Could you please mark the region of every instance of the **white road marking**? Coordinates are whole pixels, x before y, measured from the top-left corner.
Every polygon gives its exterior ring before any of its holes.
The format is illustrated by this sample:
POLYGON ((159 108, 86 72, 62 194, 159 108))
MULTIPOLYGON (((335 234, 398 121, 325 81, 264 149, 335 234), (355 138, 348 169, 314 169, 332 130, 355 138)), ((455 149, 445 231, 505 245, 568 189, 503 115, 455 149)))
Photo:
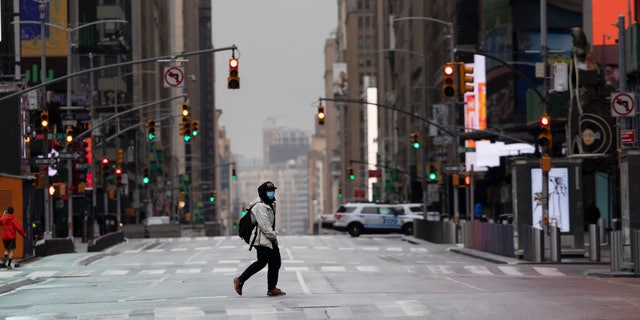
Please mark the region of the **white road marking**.
POLYGON ((309 271, 309 268, 307 267, 285 267, 284 270, 290 272, 294 272, 309 271))
POLYGON ((167 270, 161 269, 156 269, 152 270, 143 270, 138 273, 140 275, 157 275, 162 274, 167 270))
POLYGON ((163 318, 177 319, 175 318, 183 319, 196 316, 205 316, 205 312, 198 307, 175 307, 171 308, 154 308, 154 315, 155 319, 165 319, 163 318))
POLYGON ((176 270, 176 274, 196 274, 201 272, 201 269, 197 268, 192 268, 188 269, 178 269, 176 270))
POLYGON ((374 266, 356 266, 356 268, 358 271, 365 272, 380 272, 380 270, 378 267, 374 266))
POLYGON ((427 267, 431 273, 438 274, 450 274, 454 273, 453 269, 452 271, 449 265, 429 265, 427 267))
POLYGON ((301 272, 297 271, 299 272, 296 272, 296 276, 300 285, 302 289, 305 294, 311 294, 311 293, 302 276, 301 272))
POLYGON ((330 272, 345 272, 346 270, 344 266, 322 266, 321 269, 321 271, 330 272))
POLYGON ((237 272, 238 268, 214 268, 213 271, 215 273, 233 273, 237 272))
POLYGON ((403 248, 399 247, 388 247, 387 250, 388 251, 400 252, 403 251, 403 248))
POLYGON ((130 271, 126 270, 106 270, 100 275, 107 276, 116 276, 125 275, 130 271))
POLYGON ((492 275, 493 273, 485 266, 464 266, 465 269, 470 272, 474 274, 483 275, 492 275))
POLYGON ((523 274, 522 272, 517 269, 517 267, 511 266, 497 266, 501 271, 507 275, 512 276, 522 276, 523 274))
POLYGON ((533 267, 536 271, 542 275, 547 276, 564 276, 564 273, 560 272, 557 268, 553 267, 533 267))
POLYGON ((242 261, 238 260, 219 260, 218 263, 221 264, 238 264, 242 261))
POLYGON ((187 248, 173 248, 172 247, 171 252, 180 252, 187 251, 187 248))
POLYGON ((400 300, 395 302, 400 306, 407 316, 426 316, 431 315, 431 312, 422 304, 415 300, 400 300))
POLYGON ((44 277, 51 277, 58 273, 58 271, 37 271, 33 272, 28 275, 27 274, 27 278, 31 278, 31 279, 35 278, 44 277))

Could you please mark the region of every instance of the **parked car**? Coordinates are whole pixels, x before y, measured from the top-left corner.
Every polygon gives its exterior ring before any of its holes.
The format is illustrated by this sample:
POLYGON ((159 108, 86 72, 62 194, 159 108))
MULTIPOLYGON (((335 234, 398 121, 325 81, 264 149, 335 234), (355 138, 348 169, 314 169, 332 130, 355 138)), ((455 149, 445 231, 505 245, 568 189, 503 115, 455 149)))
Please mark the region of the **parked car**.
MULTIPOLYGON (((403 213, 410 215, 418 215, 424 218, 423 204, 419 203, 406 203, 404 204, 394 204, 394 206, 398 206, 402 208, 403 213)), ((433 221, 440 221, 441 214, 437 211, 431 206, 427 206, 427 211, 426 220, 433 221)))
POLYGON ((356 237, 364 233, 380 233, 399 232, 408 235, 413 234, 413 220, 420 217, 414 214, 405 214, 400 206, 396 205, 365 203, 346 203, 338 208, 333 225, 333 228, 338 231, 347 231, 351 236, 356 237))
POLYGON ((321 214, 319 218, 319 222, 321 227, 324 229, 333 229, 333 223, 335 219, 334 217, 334 213, 328 213, 326 214, 321 214))
POLYGON ((503 213, 498 216, 496 220, 496 223, 505 224, 511 224, 513 223, 514 215, 511 213, 503 213))
POLYGON ((168 216, 152 216, 143 220, 144 231, 144 235, 145 239, 150 237, 149 226, 156 225, 170 224, 170 217, 168 216))

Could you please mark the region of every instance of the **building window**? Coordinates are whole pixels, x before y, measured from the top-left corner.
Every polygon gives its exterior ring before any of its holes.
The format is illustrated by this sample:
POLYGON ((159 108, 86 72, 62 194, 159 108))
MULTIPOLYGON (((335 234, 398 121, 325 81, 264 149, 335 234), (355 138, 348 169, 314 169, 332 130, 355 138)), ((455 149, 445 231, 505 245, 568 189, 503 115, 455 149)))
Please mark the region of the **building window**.
MULTIPOLYGON (((371 27, 370 26, 370 17, 368 16, 366 17, 365 18, 364 27, 367 28, 371 27)), ((360 18, 359 19, 360 21, 360 18)))
POLYGON ((358 57, 358 66, 361 67, 365 66, 365 60, 366 60, 364 56, 362 55, 364 54, 359 54, 358 57))
POLYGON ((361 49, 362 49, 364 44, 364 40, 362 36, 358 36, 358 48, 361 49))
POLYGON ((362 17, 358 17, 358 27, 360 30, 363 26, 363 19, 362 17))

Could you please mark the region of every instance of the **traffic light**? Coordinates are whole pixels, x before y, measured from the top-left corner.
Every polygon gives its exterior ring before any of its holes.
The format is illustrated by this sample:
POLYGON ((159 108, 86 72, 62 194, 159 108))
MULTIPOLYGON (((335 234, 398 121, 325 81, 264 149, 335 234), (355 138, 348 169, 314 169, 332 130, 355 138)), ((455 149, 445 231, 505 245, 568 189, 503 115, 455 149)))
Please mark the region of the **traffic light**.
POLYGON ((236 180, 237 176, 236 173, 236 169, 234 166, 232 169, 232 180, 236 180))
POLYGON ((461 174, 452 174, 452 182, 453 186, 456 186, 462 188, 466 187, 470 185, 471 179, 470 175, 465 173, 461 174))
POLYGON ((188 118, 190 113, 189 106, 187 103, 183 103, 182 108, 182 112, 181 112, 183 119, 183 121, 187 121, 187 117, 188 118))
POLYGON ((143 169, 143 176, 142 181, 145 185, 149 183, 150 181, 149 173, 149 169, 146 167, 144 168, 143 169))
POLYGON ((238 219, 234 219, 233 222, 233 227, 232 225, 233 230, 237 230, 238 228, 238 219))
POLYGON ((458 91, 456 87, 460 84, 457 80, 457 75, 459 71, 457 67, 458 62, 447 62, 444 67, 443 72, 444 72, 443 87, 443 93, 444 97, 449 98, 455 97, 458 91))
POLYGON ((102 161, 101 159, 102 167, 102 175, 104 180, 106 181, 106 180, 110 174, 110 167, 109 160, 107 157, 103 157, 102 161))
POLYGON ((434 165, 430 165, 429 168, 428 176, 428 180, 431 182, 434 182, 438 180, 438 173, 436 168, 434 165))
POLYGON ((66 131, 65 132, 65 139, 68 144, 73 142, 73 129, 71 127, 67 127, 66 131))
POLYGON ((213 188, 210 192, 209 202, 215 202, 216 194, 216 192, 213 188))
POLYGON ((463 63, 459 63, 459 82, 460 80, 459 86, 460 96, 464 96, 465 93, 474 91, 474 79, 473 74, 474 70, 473 66, 468 66, 463 63))
POLYGON ((355 176, 353 168, 350 165, 348 168, 349 179, 353 181, 354 179, 355 181, 355 176))
POLYGON ((241 213, 241 217, 243 217, 247 214, 247 210, 244 206, 241 213))
POLYGON ((417 132, 412 132, 410 136, 411 142, 412 147, 415 149, 419 149, 421 145, 420 142, 420 136, 419 132, 415 131, 417 132))
POLYGON ((199 134, 199 121, 195 120, 192 120, 191 123, 191 136, 194 137, 198 136, 199 134))
POLYGON ((326 115, 324 110, 324 106, 320 105, 318 107, 317 114, 318 124, 320 125, 324 125, 324 123, 326 115))
POLYGON ((122 184, 122 172, 123 174, 122 168, 118 167, 116 167, 115 170, 115 180, 116 186, 121 186, 122 184))
POLYGON ((340 186, 338 189, 338 197, 339 199, 343 198, 343 194, 342 189, 340 186))
POLYGON ((124 150, 122 149, 117 149, 116 152, 116 162, 117 164, 121 164, 124 163, 124 150))
POLYGON ((228 85, 228 89, 239 89, 240 87, 240 80, 238 70, 239 63, 238 59, 234 58, 230 58, 229 61, 229 75, 227 81, 228 85))
POLYGON ((190 142, 192 138, 191 133, 192 135, 191 126, 191 122, 187 120, 188 121, 183 121, 183 140, 186 142, 190 142))
POLYGON ((41 126, 42 132, 44 135, 48 134, 49 124, 49 115, 47 110, 43 110, 40 115, 41 122, 41 126))
POLYGON ((549 154, 552 146, 551 118, 546 112, 539 120, 540 131, 538 137, 538 144, 542 147, 545 154, 549 154))
POLYGON ((148 119, 147 122, 147 136, 149 141, 153 141, 155 138, 156 137, 155 120, 151 119, 148 119))

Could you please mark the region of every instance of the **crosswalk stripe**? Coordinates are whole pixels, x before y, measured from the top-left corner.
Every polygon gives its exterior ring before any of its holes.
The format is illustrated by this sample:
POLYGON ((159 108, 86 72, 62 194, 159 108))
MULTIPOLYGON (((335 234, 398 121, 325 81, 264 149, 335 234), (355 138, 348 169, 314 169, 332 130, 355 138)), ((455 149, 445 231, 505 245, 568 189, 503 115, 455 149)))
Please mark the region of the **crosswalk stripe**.
POLYGON ((201 271, 201 269, 197 268, 191 268, 189 269, 177 269, 176 272, 178 274, 193 274, 200 273, 201 271))
POLYGON ((68 272, 65 276, 72 277, 81 277, 90 275, 95 271, 93 270, 82 270, 80 271, 72 271, 68 272))
POLYGON ((213 271, 215 273, 233 273, 237 272, 238 268, 214 268, 213 271))
POLYGON ((365 272, 380 272, 380 270, 378 267, 374 266, 356 266, 356 268, 358 271, 365 272))
POLYGON ((536 271, 542 275, 549 276, 564 276, 564 274, 554 267, 533 267, 536 271))
POLYGON ((464 268, 470 272, 474 274, 483 275, 492 275, 493 273, 485 266, 465 266, 464 268))
POLYGON ((106 270, 100 275, 107 276, 114 276, 125 275, 130 271, 126 270, 106 270))
POLYGON ((309 268, 307 267, 284 267, 285 271, 292 272, 296 272, 309 271, 309 268))
POLYGON ((399 247, 389 247, 388 246, 387 251, 399 252, 403 251, 403 248, 399 247))
POLYGON ((37 271, 33 272, 28 275, 27 274, 27 278, 32 278, 47 277, 51 277, 58 273, 58 271, 37 271))
POLYGON ((438 274, 450 274, 455 272, 452 270, 451 270, 450 266, 438 265, 430 265, 426 267, 430 270, 431 273, 438 274))
POLYGON ((143 270, 138 273, 140 275, 157 275, 162 274, 166 271, 162 269, 156 269, 154 270, 143 270))
POLYGON ((377 247, 363 247, 362 249, 365 251, 379 251, 379 248, 377 247))
POLYGON ((507 275, 512 276, 519 276, 523 275, 523 273, 513 266, 498 266, 498 269, 502 270, 500 271, 507 275))
POLYGON ((331 272, 345 272, 346 270, 344 266, 322 266, 321 269, 322 271, 331 272))
POLYGON ((412 247, 411 249, 410 247, 410 251, 415 252, 426 252, 429 251, 425 248, 420 247, 416 248, 412 247))
POLYGON ((431 314, 429 310, 422 304, 415 300, 400 300, 395 302, 402 308, 402 310, 405 312, 406 316, 426 316, 431 314))

